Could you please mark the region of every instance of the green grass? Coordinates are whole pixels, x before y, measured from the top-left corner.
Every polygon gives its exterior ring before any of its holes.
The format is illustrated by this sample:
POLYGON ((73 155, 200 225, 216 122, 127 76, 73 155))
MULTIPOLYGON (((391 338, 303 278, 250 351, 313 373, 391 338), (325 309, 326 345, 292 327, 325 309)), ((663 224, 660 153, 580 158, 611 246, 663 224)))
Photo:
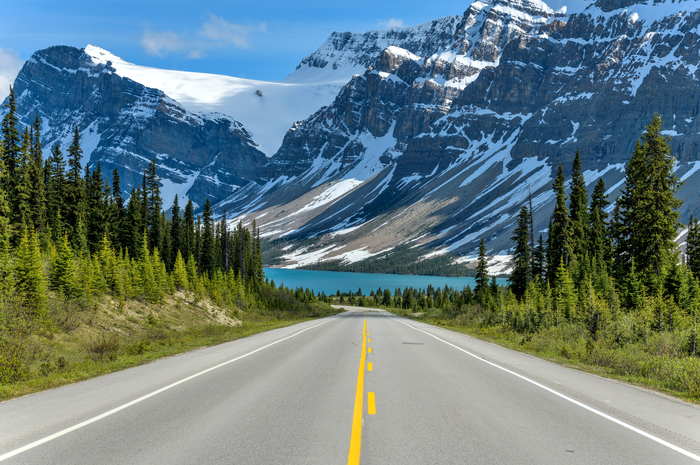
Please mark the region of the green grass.
POLYGON ((339 312, 324 303, 316 302, 305 307, 305 311, 295 313, 250 306, 244 312, 221 309, 205 302, 194 305, 176 297, 160 305, 151 305, 140 302, 131 302, 125 306, 107 298, 99 305, 78 309, 72 308, 65 329, 54 323, 53 329, 38 330, 23 341, 24 379, 0 385, 0 400, 5 400, 85 380, 147 363, 161 358, 231 341, 262 332, 334 314, 339 312))

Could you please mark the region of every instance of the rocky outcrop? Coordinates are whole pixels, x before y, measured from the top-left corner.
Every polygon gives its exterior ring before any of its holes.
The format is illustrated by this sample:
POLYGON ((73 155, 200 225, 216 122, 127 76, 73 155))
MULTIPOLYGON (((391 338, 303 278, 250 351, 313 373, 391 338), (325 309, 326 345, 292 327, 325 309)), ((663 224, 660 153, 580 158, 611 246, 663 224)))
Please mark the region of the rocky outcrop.
POLYGON ((47 151, 57 143, 65 150, 70 144, 74 126, 80 131, 85 160, 93 168, 100 162, 103 173, 111 173, 114 168, 118 169, 123 189, 127 195, 131 187, 141 182, 144 169, 153 158, 157 160, 159 175, 163 181, 164 202, 169 205, 174 194, 186 195, 198 205, 203 205, 207 197, 217 201, 229 195, 237 188, 256 178, 266 159, 241 124, 222 114, 196 114, 189 112, 158 89, 149 88, 114 73, 109 63, 97 63, 83 49, 57 46, 38 51, 27 61, 17 77, 14 87, 17 98, 17 109, 21 122, 29 125, 38 114, 43 122, 43 141, 47 151))
POLYGON ((223 202, 228 210, 259 217, 267 236, 314 240, 336 251, 322 255, 324 260, 342 256, 349 248, 366 246, 374 252, 412 240, 436 251, 469 255, 483 236, 492 253, 509 250, 511 230, 520 207, 532 193, 537 230, 545 233, 552 200, 551 181, 560 162, 568 172, 577 149, 581 154, 589 185, 603 177, 614 199, 623 177, 623 167, 643 129, 657 111, 663 117, 679 167, 678 176, 688 176, 681 194, 687 201, 681 213, 683 218, 700 213, 700 204, 695 194, 700 178, 695 169, 699 154, 700 58, 700 13, 695 2, 622 3, 593 1, 577 12, 555 11, 539 0, 474 1, 461 18, 443 19, 451 36, 430 34, 432 23, 403 31, 404 37, 415 38, 420 30, 424 40, 392 42, 376 32, 347 35, 337 33, 302 65, 326 66, 345 60, 366 60, 370 67, 344 87, 334 102, 288 132, 279 153, 267 164, 265 178, 223 202), (303 220, 275 216, 280 209, 289 213, 290 202, 304 196, 311 202, 337 191, 339 185, 352 186, 337 200, 323 204, 303 220), (401 223, 400 218, 418 210, 422 219, 401 223), (276 218, 269 227, 265 218, 276 218), (338 235, 348 227, 352 233, 338 235))

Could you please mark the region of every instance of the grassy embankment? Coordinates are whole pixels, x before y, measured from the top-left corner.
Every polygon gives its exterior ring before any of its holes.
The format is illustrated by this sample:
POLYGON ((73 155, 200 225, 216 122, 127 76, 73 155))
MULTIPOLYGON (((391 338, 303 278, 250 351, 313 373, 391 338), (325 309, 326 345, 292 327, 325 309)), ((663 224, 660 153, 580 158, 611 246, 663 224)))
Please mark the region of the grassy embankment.
POLYGON ((686 331, 646 331, 642 319, 631 314, 621 318, 616 327, 592 340, 585 325, 564 323, 527 334, 517 332, 496 322, 498 315, 489 314, 478 305, 463 306, 460 312, 456 314, 433 308, 420 312, 410 309, 382 306, 373 301, 366 301, 364 305, 384 309, 392 313, 466 334, 567 366, 598 375, 627 382, 639 386, 656 390, 690 402, 700 403, 700 357, 688 355, 688 343, 691 335, 686 331))
POLYGON ((163 299, 159 305, 136 300, 121 302, 108 296, 88 301, 64 300, 54 297, 50 299, 45 318, 39 321, 14 313, 11 305, 4 308, 5 323, 0 340, 0 358, 21 361, 22 365, 10 382, 0 383, 0 401, 79 381, 142 364, 164 357, 241 338, 257 333, 332 314, 339 312, 321 301, 303 303, 294 299, 291 293, 268 289, 267 293, 278 294, 266 297, 276 299, 276 309, 267 308, 258 302, 241 302, 233 310, 216 306, 208 299, 195 299, 191 293, 178 292, 163 299))

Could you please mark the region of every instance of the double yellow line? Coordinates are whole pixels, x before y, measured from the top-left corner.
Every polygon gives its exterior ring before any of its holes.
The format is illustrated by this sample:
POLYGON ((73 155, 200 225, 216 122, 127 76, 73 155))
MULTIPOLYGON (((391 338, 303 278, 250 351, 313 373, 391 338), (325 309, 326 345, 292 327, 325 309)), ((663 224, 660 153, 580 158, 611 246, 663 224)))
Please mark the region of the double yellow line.
POLYGON ((352 430, 348 460, 348 465, 359 465, 360 461, 362 426, 362 420, 364 384, 364 378, 367 349, 367 322, 365 318, 363 325, 363 337, 362 354, 358 374, 358 378, 355 401, 352 426, 352 430))

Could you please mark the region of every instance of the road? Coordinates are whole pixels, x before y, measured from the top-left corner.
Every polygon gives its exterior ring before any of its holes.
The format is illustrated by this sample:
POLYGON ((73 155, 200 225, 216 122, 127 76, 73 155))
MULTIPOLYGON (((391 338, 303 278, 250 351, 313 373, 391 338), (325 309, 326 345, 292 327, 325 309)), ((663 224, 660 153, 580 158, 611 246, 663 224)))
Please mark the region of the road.
POLYGON ((434 326, 395 317, 383 311, 349 307, 345 313, 268 332, 60 388, 0 403, 0 461, 10 464, 330 464, 356 463, 369 464, 599 464, 679 464, 700 462, 700 409, 696 406, 632 386, 580 372, 434 326))

